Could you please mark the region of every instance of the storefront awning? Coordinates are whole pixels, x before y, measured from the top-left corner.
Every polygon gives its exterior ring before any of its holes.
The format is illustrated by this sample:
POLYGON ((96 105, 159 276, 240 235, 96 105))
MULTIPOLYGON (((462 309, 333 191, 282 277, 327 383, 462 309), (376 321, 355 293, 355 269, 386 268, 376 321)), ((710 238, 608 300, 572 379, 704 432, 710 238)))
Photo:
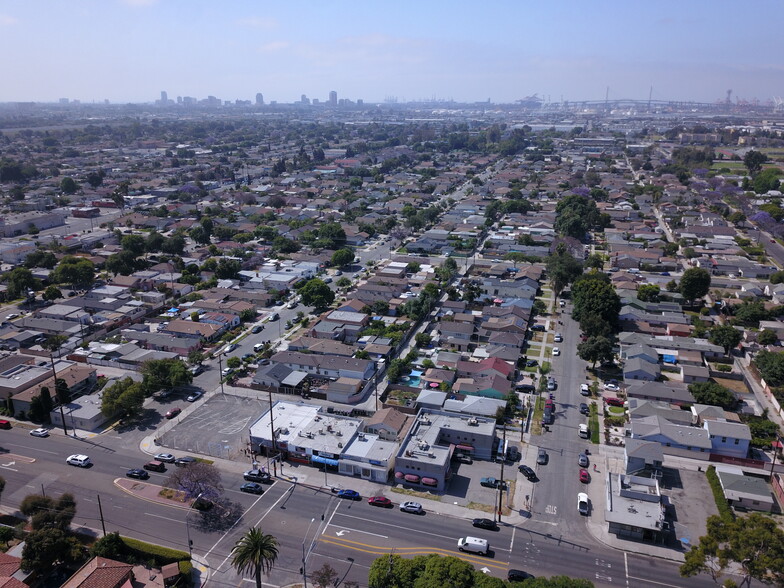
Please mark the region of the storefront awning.
POLYGON ((339 465, 339 460, 321 457, 322 456, 312 456, 310 460, 314 463, 322 463, 331 466, 335 466, 335 467, 339 465))
POLYGON ((463 451, 473 451, 474 448, 472 446, 468 445, 456 445, 456 449, 463 451))
POLYGON ((404 477, 404 473, 399 471, 397 472, 395 472, 395 478, 398 479, 403 479, 404 477))
POLYGON ((409 482, 416 483, 420 482, 420 478, 418 475, 412 474, 406 474, 405 476, 405 480, 409 482))
POLYGON ((421 484, 431 486, 437 486, 439 482, 435 479, 427 477, 423 477, 421 480, 421 484))

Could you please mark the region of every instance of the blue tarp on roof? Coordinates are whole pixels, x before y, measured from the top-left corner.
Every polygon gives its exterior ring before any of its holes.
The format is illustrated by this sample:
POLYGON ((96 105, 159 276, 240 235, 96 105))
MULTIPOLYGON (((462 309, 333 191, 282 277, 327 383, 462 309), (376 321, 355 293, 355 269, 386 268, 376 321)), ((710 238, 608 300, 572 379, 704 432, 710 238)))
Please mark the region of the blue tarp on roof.
POLYGON ((663 355, 663 362, 665 363, 672 364, 676 364, 677 360, 676 356, 672 355, 663 355))
POLYGON ((339 465, 339 460, 321 457, 322 456, 311 456, 311 462, 316 463, 324 463, 327 465, 335 467, 339 465))

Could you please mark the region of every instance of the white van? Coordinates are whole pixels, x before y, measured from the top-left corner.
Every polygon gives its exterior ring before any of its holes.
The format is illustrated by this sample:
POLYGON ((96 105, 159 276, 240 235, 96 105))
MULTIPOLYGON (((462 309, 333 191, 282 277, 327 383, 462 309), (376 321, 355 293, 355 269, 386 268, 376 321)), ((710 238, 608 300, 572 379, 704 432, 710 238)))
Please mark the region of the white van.
POLYGON ((578 431, 579 437, 588 439, 589 435, 589 430, 588 425, 584 424, 580 424, 578 428, 578 431))
POLYGON ((470 552, 483 555, 487 555, 489 548, 489 544, 487 540, 469 536, 458 539, 458 549, 462 552, 470 552))
POLYGON ((259 352, 263 349, 264 345, 263 343, 256 343, 253 348, 254 352, 258 353, 259 352))

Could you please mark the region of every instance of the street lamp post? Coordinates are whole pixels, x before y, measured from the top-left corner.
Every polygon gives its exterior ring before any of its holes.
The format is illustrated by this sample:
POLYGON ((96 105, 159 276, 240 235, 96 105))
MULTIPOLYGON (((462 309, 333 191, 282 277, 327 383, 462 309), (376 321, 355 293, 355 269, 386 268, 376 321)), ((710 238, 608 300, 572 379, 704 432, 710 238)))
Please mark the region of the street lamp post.
POLYGON ((186 513, 185 519, 186 527, 186 531, 188 544, 189 554, 192 558, 192 542, 190 537, 189 526, 189 522, 188 518, 193 506, 201 497, 203 493, 199 493, 189 507, 186 513))
POLYGON ((302 568, 303 588, 307 588, 306 573, 306 564, 307 556, 309 553, 309 549, 307 555, 305 549, 305 543, 309 534, 311 526, 315 520, 315 518, 311 518, 311 520, 306 532, 306 534, 303 538, 302 545, 302 568))

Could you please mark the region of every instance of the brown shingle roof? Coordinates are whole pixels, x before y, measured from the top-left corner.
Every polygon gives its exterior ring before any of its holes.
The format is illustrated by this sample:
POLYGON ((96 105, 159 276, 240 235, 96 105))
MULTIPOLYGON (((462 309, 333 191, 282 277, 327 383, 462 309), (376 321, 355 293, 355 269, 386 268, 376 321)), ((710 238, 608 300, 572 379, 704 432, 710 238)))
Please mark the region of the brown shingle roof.
POLYGON ((101 557, 95 557, 83 566, 66 582, 62 586, 62 588, 117 588, 125 583, 130 577, 134 566, 101 557))

